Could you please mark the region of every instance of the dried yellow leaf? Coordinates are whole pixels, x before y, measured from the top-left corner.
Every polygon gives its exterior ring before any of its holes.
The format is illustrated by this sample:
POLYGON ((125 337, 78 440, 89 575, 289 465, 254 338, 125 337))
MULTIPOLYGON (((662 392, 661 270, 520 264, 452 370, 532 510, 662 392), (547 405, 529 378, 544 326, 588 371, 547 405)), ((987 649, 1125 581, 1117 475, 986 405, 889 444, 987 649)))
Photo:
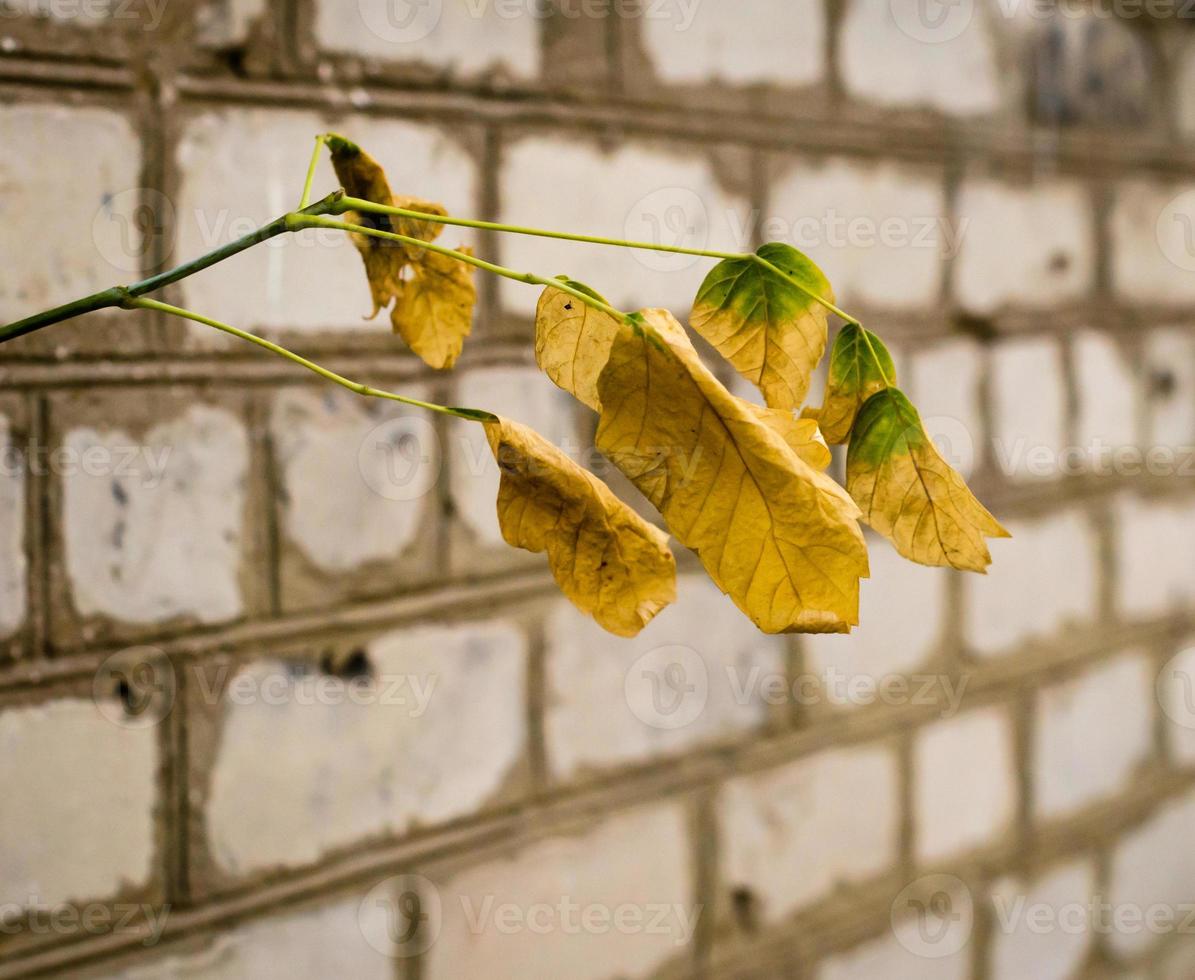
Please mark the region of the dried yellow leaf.
POLYGON ((534 552, 547 552, 551 571, 560 588, 577 607, 593 617, 604 629, 623 637, 635 636, 659 611, 676 599, 676 568, 665 533, 643 520, 603 483, 533 431, 517 423, 502 419, 485 425, 488 441, 502 472, 497 509, 503 536, 510 545, 534 552))
POLYGON ((804 462, 775 429, 763 422, 752 406, 730 394, 700 361, 673 315, 663 310, 644 310, 639 324, 621 326, 598 384, 601 415, 596 444, 659 509, 676 538, 696 552, 713 579, 764 632, 847 632, 858 620, 859 579, 868 573, 866 545, 856 521, 858 509, 833 481, 804 462))
POLYGON ((810 418, 797 418, 790 410, 772 409, 755 405, 749 406, 761 420, 776 431, 799 457, 816 470, 825 471, 832 461, 832 455, 816 421, 810 418))
MULTIPOLYGON (((403 283, 391 315, 392 324, 411 349, 431 367, 439 369, 452 368, 461 352, 465 338, 470 333, 476 293, 470 265, 439 252, 427 252, 423 260, 414 265, 412 278, 403 283)), ((472 255, 471 250, 461 247, 460 254, 472 255)))
POLYGON ((917 411, 900 390, 890 387, 872 396, 863 406, 853 427, 847 462, 847 489, 862 510, 865 522, 892 541, 900 554, 921 564, 984 572, 992 560, 984 537, 1006 537, 1010 535, 974 496, 960 475, 947 464, 924 429, 917 411))
MULTIPOLYGON (((597 389, 597 380, 608 359, 611 345, 621 326, 618 319, 581 301, 571 294, 549 287, 542 293, 537 307, 535 350, 537 364, 553 382, 596 411, 600 410, 597 389)), ((601 299, 598 295, 584 285, 568 280, 567 284, 601 299)))

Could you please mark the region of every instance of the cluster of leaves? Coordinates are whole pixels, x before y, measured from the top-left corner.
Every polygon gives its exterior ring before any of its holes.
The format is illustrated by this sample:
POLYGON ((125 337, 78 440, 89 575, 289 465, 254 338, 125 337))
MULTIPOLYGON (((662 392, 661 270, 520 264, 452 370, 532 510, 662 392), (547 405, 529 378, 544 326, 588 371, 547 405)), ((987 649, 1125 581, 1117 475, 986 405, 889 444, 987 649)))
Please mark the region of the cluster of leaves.
MULTIPOLYGON (((859 581, 869 573, 862 521, 891 540, 901 554, 918 563, 984 572, 991 560, 985 539, 1007 534, 936 450, 910 400, 897 387, 893 359, 877 336, 851 321, 839 332, 832 352, 824 404, 800 412, 813 372, 826 351, 831 285, 813 262, 792 247, 773 242, 752 255, 720 261, 698 291, 689 324, 763 394, 766 408, 735 397, 702 362, 680 322, 663 308, 618 314, 590 287, 565 278, 546 288, 536 309, 536 361, 551 380, 598 414, 597 447, 654 504, 674 538, 695 552, 713 580, 763 632, 847 632, 858 623, 859 581), (825 474, 831 458, 827 443, 848 444, 845 489, 825 474)), ((483 423, 501 472, 498 513, 504 537, 513 546, 547 554, 554 577, 568 598, 612 633, 632 637, 675 597, 675 562, 665 533, 643 519, 597 478, 525 426, 500 418, 483 423)), ((453 366, 469 331, 474 295, 471 267, 445 254, 357 234, 377 312, 393 302, 392 324, 414 351, 435 369, 453 366)), ((350 197, 445 217, 442 206, 393 196, 380 166, 354 143, 330 137, 333 164, 350 197)), ((416 218, 376 214, 356 216, 358 223, 430 243, 443 226, 416 218)))

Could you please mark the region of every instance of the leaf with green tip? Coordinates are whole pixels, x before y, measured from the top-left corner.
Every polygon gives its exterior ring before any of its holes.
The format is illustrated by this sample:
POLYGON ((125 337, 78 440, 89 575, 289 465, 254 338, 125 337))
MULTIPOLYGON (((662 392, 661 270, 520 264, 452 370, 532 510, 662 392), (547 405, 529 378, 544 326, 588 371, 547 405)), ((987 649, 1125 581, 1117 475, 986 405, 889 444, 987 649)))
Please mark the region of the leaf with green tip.
POLYGON ((918 412, 898 388, 886 388, 867 399, 854 424, 847 458, 847 490, 863 512, 863 520, 890 540, 902 556, 921 564, 984 572, 992 560, 984 538, 1010 535, 974 496, 960 475, 944 461, 923 426, 918 412))
POLYGON ((826 392, 822 408, 804 410, 802 417, 816 419, 826 440, 833 444, 846 443, 860 407, 876 392, 896 383, 896 372, 891 354, 877 336, 859 325, 853 323, 845 326, 839 333, 831 353, 826 392))
POLYGON ((691 326, 724 356, 742 376, 760 388, 769 407, 789 409, 799 408, 808 390, 812 373, 824 353, 827 340, 827 310, 813 296, 833 302, 833 291, 824 274, 807 256, 788 245, 773 242, 758 249, 757 257, 723 260, 708 275, 699 290, 690 318, 691 326))

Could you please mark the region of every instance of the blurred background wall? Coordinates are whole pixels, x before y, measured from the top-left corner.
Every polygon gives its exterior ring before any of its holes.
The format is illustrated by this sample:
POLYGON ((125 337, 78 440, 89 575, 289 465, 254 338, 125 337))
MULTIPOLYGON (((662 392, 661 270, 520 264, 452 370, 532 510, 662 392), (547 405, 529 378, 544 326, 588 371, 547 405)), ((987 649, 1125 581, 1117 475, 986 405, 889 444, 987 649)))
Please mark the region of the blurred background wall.
MULTIPOLYGON (((0 977, 575 978, 672 977, 1188 980, 1195 975, 1195 491, 1195 7, 1183 0, 737 0, 0 0, 0 322, 200 255, 294 206, 316 132, 343 131, 382 160, 398 192, 443 201, 455 214, 696 247, 746 249, 787 240, 824 265, 842 303, 893 345, 903 380, 944 449, 1013 532, 986 578, 910 567, 877 539, 858 632, 848 638, 761 636, 684 556, 680 601, 632 642, 606 636, 558 597, 542 558, 504 547, 493 514, 498 477, 476 427, 369 403, 220 334, 145 313, 97 315, 31 336, 0 351, 0 977)), ((355 379, 524 420, 607 476, 589 445, 594 421, 538 375, 529 350, 535 289, 484 278, 474 333, 456 373, 430 374, 374 321, 358 256, 341 237, 306 235, 255 250, 167 291, 166 299, 265 333, 355 379)), ((523 270, 578 277, 624 308, 662 304, 683 317, 710 263, 448 229, 443 240, 523 270)), ((321 164, 318 194, 336 186, 321 164)))

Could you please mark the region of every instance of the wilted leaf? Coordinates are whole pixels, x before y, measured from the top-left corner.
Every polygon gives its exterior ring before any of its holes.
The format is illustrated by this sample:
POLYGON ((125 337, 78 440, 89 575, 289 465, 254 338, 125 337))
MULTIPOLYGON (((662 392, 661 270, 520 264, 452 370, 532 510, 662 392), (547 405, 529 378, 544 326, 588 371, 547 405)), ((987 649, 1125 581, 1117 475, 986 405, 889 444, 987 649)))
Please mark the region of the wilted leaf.
MULTIPOLYGON (((541 295, 537 309, 535 350, 537 363, 553 382, 596 411, 600 410, 597 391, 597 380, 608 359, 611 345, 620 327, 620 321, 605 312, 588 305, 568 293, 549 287, 541 295)), ((566 279, 567 284, 600 300, 600 296, 589 287, 566 279)))
POLYGON ((984 537, 1008 537, 1008 533, 973 495, 960 475, 944 461, 923 426, 916 410, 900 390, 889 387, 872 396, 861 408, 852 432, 847 461, 847 489, 863 511, 863 520, 892 541, 900 554, 921 564, 984 572, 992 560, 984 537))
MULTIPOLYGON (((796 285, 750 258, 724 260, 712 270, 699 289, 689 323, 727 359, 742 376, 760 388, 769 407, 786 409, 799 408, 807 392, 812 373, 824 352, 827 339, 827 311, 796 285)), ((833 303, 832 286, 818 267, 798 250, 782 243, 772 243, 759 248, 758 255, 806 287, 811 292, 833 303)))
POLYGON ((825 399, 821 409, 806 409, 802 416, 817 420, 828 443, 846 443, 860 407, 872 395, 897 381, 895 367, 890 353, 878 337, 858 324, 848 324, 838 334, 831 355, 825 399))
POLYGON ((766 424, 779 434, 786 443, 799 457, 816 470, 825 471, 832 460, 832 454, 815 420, 807 418, 796 418, 790 410, 772 409, 750 404, 751 410, 766 424))
MULTIPOLYGON (((452 368, 461 352, 464 340, 471 330, 473 308, 476 297, 471 266, 441 253, 428 252, 422 261, 415 265, 411 279, 403 283, 391 316, 393 326, 406 342, 429 366, 439 369, 452 368)), ((457 251, 469 255, 472 251, 463 247, 457 251)))
POLYGON ((764 632, 845 632, 858 621, 858 580, 868 572, 867 555, 854 504, 834 482, 805 463, 750 405, 731 395, 702 364, 670 312, 645 309, 641 324, 621 326, 597 385, 602 412, 596 444, 659 509, 676 538, 696 552, 713 579, 764 632))
POLYGON ((643 520, 611 492, 607 486, 530 429, 505 419, 485 425, 489 443, 502 472, 497 509, 504 538, 510 545, 534 552, 547 552, 553 576, 566 596, 607 630, 621 636, 633 636, 676 597, 676 569, 665 533, 643 520))
MULTIPOLYGON (((434 368, 451 367, 459 355, 464 338, 469 333, 475 296, 471 267, 419 246, 355 233, 350 236, 363 258, 374 306, 371 317, 396 300, 391 322, 416 353, 434 368), (462 327, 461 303, 469 302, 462 327), (419 319, 429 313, 430 317, 425 323, 419 319)), ((410 197, 394 196, 382 167, 355 143, 334 134, 326 138, 336 174, 348 195, 379 204, 444 216, 448 213, 442 205, 410 197)), ((436 240, 444 229, 440 223, 405 217, 353 212, 345 217, 349 223, 431 242, 436 240)))

